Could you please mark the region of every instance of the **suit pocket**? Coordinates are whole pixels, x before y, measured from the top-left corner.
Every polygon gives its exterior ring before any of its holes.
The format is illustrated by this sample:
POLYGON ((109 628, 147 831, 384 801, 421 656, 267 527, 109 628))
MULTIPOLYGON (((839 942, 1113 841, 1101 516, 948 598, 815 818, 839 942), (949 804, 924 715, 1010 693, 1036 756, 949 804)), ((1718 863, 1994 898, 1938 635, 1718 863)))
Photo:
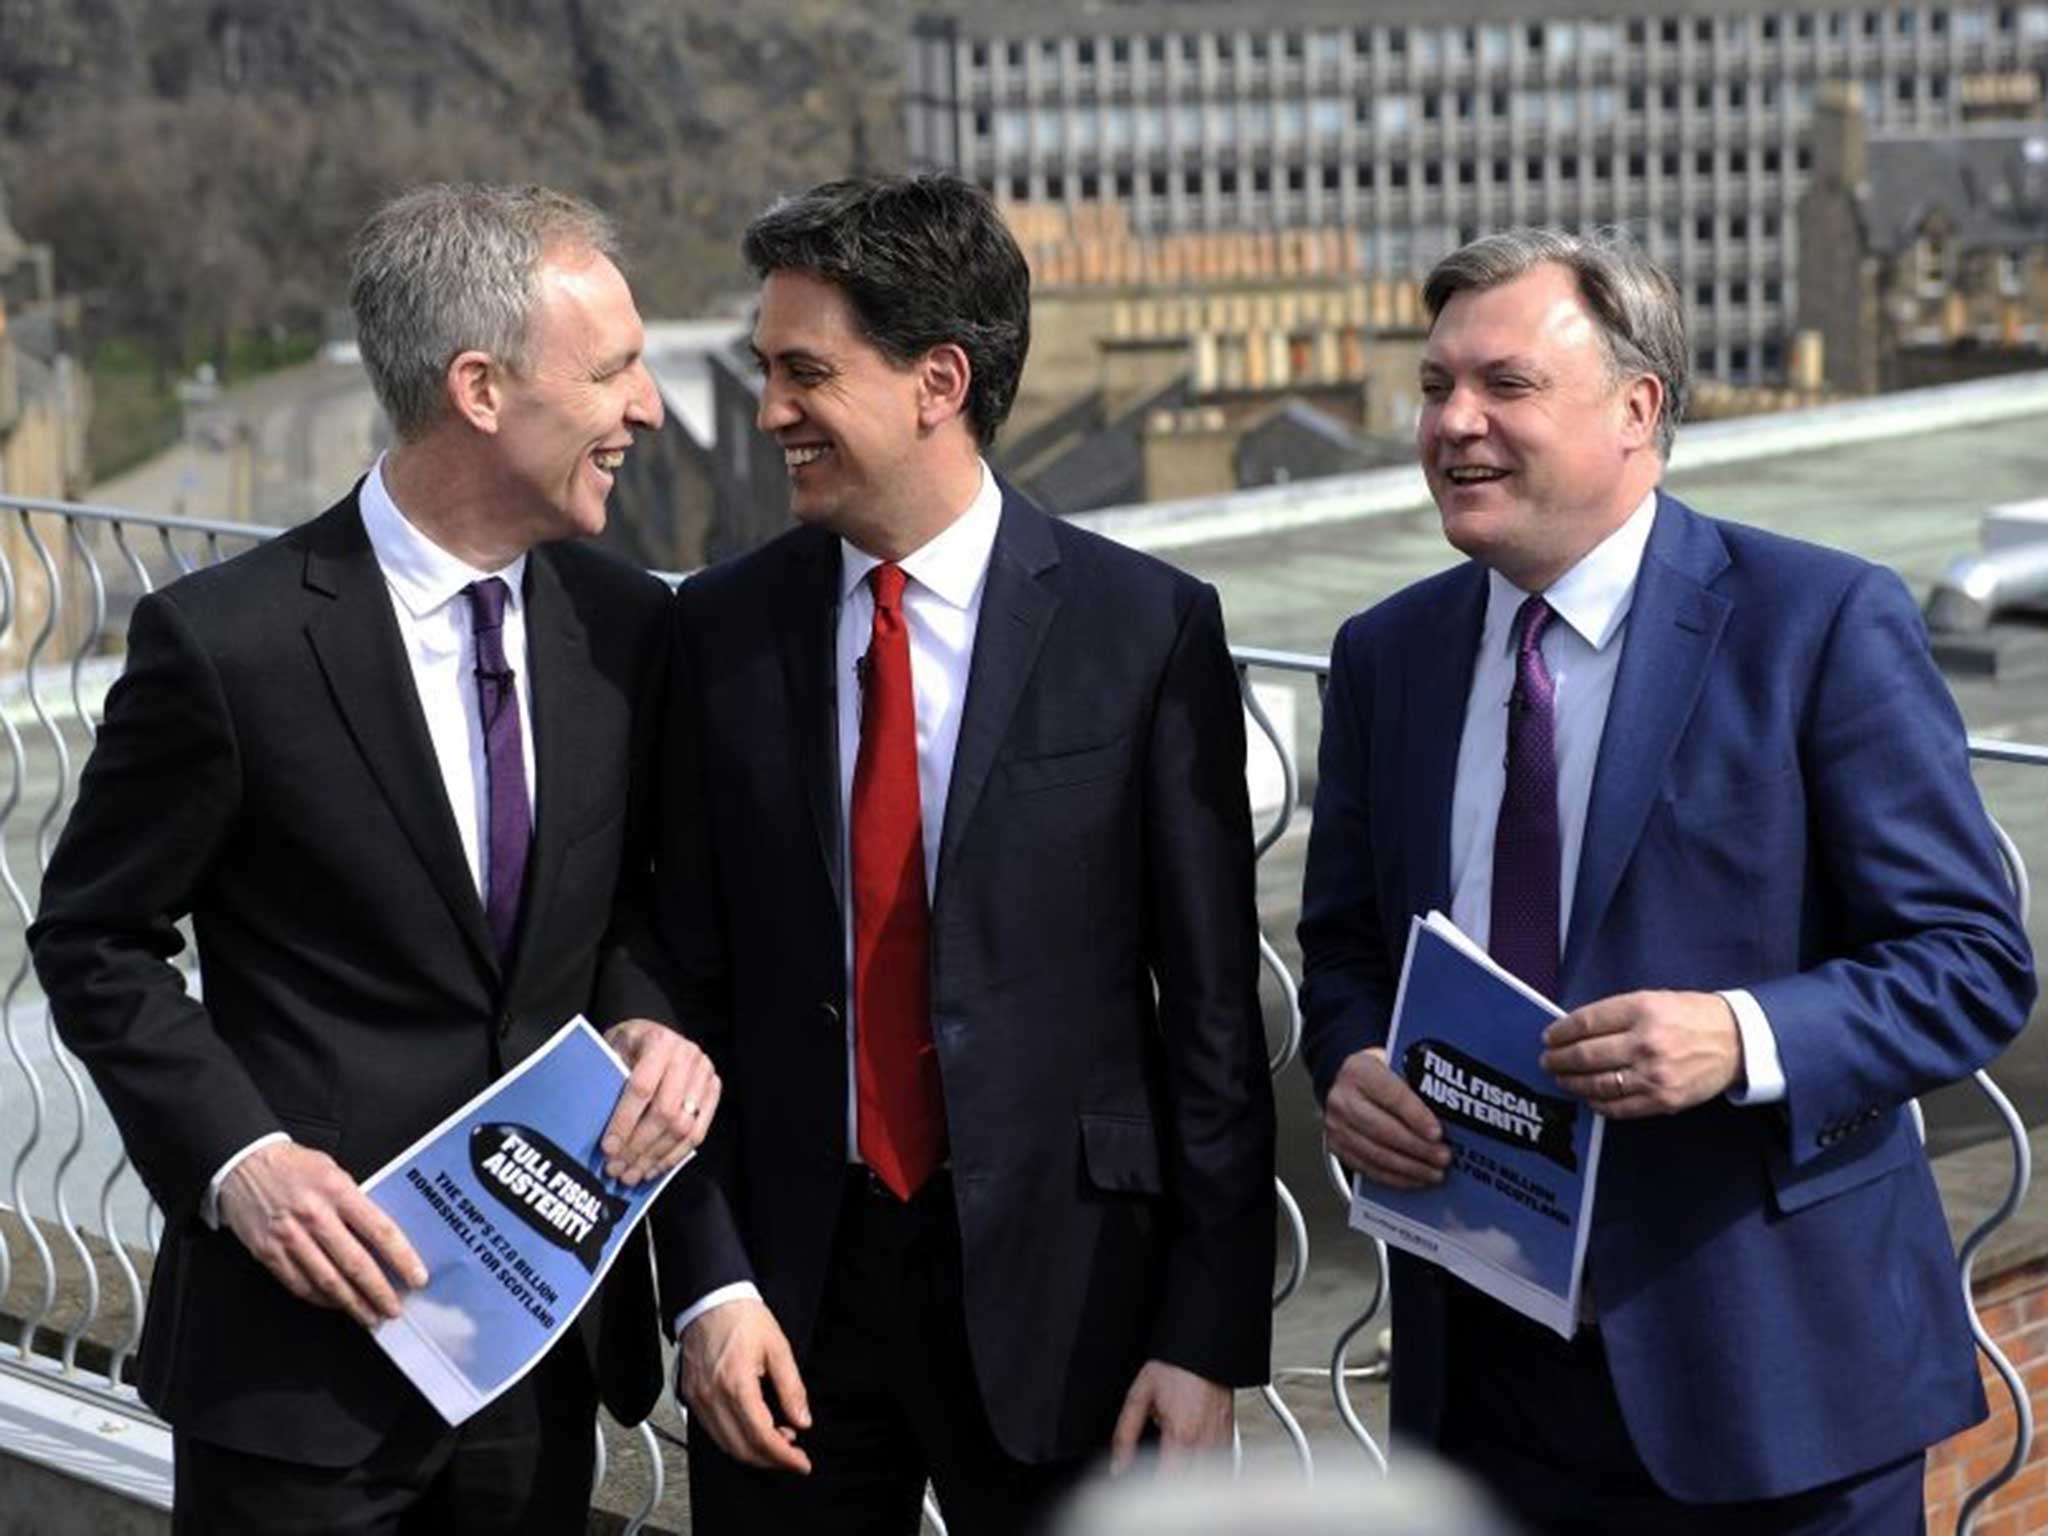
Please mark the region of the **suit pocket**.
POLYGON ((1780 1144, 1771 1146, 1765 1157, 1775 1206, 1781 1215, 1790 1215, 1891 1173, 1922 1154, 1919 1140, 1903 1112, 1888 1117, 1885 1128, 1873 1126, 1868 1132, 1848 1139, 1796 1166, 1780 1144))
POLYGON ((1084 1113, 1079 1116, 1086 1175, 1090 1184, 1100 1191, 1157 1195, 1164 1193, 1159 1150, 1152 1121, 1148 1118, 1119 1115, 1084 1113))
POLYGON ((1101 780, 1121 773, 1128 758, 1127 738, 1120 739, 1101 745, 1006 762, 1003 766, 1004 779, 1012 793, 1025 794, 1101 780))

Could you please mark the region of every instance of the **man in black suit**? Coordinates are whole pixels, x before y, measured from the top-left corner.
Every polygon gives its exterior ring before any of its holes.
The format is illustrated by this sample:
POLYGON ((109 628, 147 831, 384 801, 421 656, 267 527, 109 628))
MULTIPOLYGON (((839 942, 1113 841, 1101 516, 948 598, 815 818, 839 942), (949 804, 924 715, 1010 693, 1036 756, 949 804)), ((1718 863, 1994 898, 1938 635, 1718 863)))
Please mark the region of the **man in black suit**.
POLYGON ((1273 1116, 1258 1007, 1253 871, 1240 699, 1214 591, 1158 562, 1052 520, 995 480, 980 456, 1009 410, 1028 339, 1028 271, 987 197, 949 176, 827 184, 766 213, 747 232, 746 255, 763 282, 752 344, 763 375, 758 424, 783 444, 797 527, 758 552, 693 577, 677 598, 656 880, 661 933, 677 972, 682 1026, 704 1041, 733 1092, 703 1164, 671 1192, 692 1240, 662 1249, 663 1318, 679 1322, 692 1430, 692 1507, 699 1531, 913 1531, 928 1475, 956 1534, 1025 1529, 1105 1446, 1126 1459, 1151 1425, 1168 1459, 1229 1444, 1233 1389, 1267 1380, 1273 1255, 1273 1116))
POLYGON ((641 929, 646 845, 632 774, 644 737, 635 702, 658 678, 666 597, 658 581, 566 540, 601 529, 613 475, 635 432, 659 425, 661 404, 641 359, 642 329, 600 214, 543 188, 429 187, 382 208, 359 237, 351 295, 366 363, 397 443, 342 503, 277 540, 142 599, 76 807, 50 865, 30 943, 60 1032, 90 1069, 166 1222, 141 1342, 140 1390, 175 1428, 178 1531, 581 1531, 588 1503, 596 1400, 630 1423, 644 1416, 660 1388, 649 1266, 636 1241, 572 1341, 486 1410, 451 1432, 364 1332, 399 1308, 392 1282, 423 1283, 420 1259, 356 1184, 581 1011, 635 1064, 605 1137, 612 1174, 633 1181, 662 1173, 699 1138, 718 1094, 707 1057, 675 1031, 641 929), (189 913, 199 949, 203 1003, 169 962, 189 913))

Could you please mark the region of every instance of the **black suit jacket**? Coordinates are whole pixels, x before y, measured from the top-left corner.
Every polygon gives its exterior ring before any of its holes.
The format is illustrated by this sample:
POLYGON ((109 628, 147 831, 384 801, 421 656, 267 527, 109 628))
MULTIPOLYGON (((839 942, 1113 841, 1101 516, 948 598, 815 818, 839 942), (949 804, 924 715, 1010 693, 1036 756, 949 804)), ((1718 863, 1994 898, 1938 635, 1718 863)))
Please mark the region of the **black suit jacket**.
MULTIPOLYGON (((360 1461, 413 1391, 350 1318, 296 1301, 226 1230, 209 1230, 197 1215, 207 1184, 231 1154, 278 1129, 365 1177, 581 1010, 596 1024, 671 1012, 636 943, 645 843, 630 796, 638 698, 655 684, 664 648, 662 585, 590 548, 553 544, 532 551, 525 583, 538 804, 520 931, 509 969, 500 966, 460 844, 387 591, 352 496, 317 519, 228 563, 186 577, 136 606, 127 659, 48 874, 29 942, 60 1033, 89 1069, 166 1221, 138 1359, 141 1394, 183 1433, 240 1450, 328 1466, 360 1461), (191 997, 169 959, 183 947, 174 922, 191 914, 205 1001, 191 997)), ((606 1403, 629 1422, 644 1416, 660 1386, 647 1266, 628 1255, 587 1333, 606 1403)))
MULTIPOLYGON (((943 1079, 970 1340, 984 1403, 1009 1454, 1035 1461, 1099 1448, 1137 1365, 1155 1355, 1235 1386, 1267 1379, 1274 1233, 1273 1114, 1258 1007, 1253 868, 1240 700, 1214 591, 1161 563, 1051 520, 1009 492, 987 577, 945 815, 931 915, 932 1027, 943 1079)), ((833 662, 840 544, 824 531, 800 527, 750 556, 699 574, 679 592, 662 768, 656 902, 684 1019, 715 1056, 727 1089, 704 1159, 671 1187, 659 1243, 666 1318, 718 1284, 755 1279, 802 1357, 819 1304, 846 1167, 845 961, 833 662)))

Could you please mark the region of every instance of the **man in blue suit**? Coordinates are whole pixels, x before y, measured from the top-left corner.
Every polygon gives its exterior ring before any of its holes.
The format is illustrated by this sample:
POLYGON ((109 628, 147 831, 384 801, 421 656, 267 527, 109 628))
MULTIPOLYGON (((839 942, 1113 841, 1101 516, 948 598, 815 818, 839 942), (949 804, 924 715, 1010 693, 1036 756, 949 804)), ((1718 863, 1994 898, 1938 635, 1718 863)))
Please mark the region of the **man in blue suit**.
POLYGON ((1689 355, 1678 296, 1666 274, 1624 244, 1521 230, 1468 244, 1430 274, 1418 449, 1450 543, 1471 558, 1349 620, 1335 642, 1302 917, 1306 1054, 1335 1154, 1371 1181, 1398 1188, 1439 1181, 1452 1158, 1438 1120, 1385 1063, 1383 1047, 1410 916, 1437 907, 1571 1012, 1546 1031, 1545 1070, 1610 1120, 1587 1259, 1588 1315, 1567 1343, 1418 1260, 1395 1259, 1393 1428, 1469 1467, 1539 1530, 1858 1533, 1920 1530, 1924 1448, 1985 1414, 1941 1211, 1906 1101, 1985 1063, 2023 1026, 2034 992, 2031 957, 1969 769, 1961 721, 1931 662, 1915 607, 1893 573, 1850 557, 1701 516, 1656 488, 1686 394, 1689 355))

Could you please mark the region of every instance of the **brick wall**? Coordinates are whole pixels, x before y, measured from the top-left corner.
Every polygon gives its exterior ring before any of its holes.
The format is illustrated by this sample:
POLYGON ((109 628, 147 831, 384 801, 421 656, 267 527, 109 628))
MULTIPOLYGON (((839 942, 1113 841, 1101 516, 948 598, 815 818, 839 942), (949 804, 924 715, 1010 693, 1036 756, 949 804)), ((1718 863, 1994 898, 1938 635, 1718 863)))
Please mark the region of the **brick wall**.
MULTIPOLYGON (((2020 1474, 1979 1511, 1973 1536, 2027 1536, 2048 1531, 2048 1317, 2048 1255, 2022 1264, 1977 1285, 1976 1301, 1985 1326, 2026 1382, 2038 1430, 2032 1455, 2020 1474)), ((1953 1536, 1962 1501, 1968 1490, 1998 1471, 2010 1453, 2015 1420, 2007 1390, 1980 1355, 1979 1362, 1993 1414, 1982 1424, 1934 1448, 1930 1454, 1926 1490, 1929 1532, 1934 1536, 1953 1536)))

